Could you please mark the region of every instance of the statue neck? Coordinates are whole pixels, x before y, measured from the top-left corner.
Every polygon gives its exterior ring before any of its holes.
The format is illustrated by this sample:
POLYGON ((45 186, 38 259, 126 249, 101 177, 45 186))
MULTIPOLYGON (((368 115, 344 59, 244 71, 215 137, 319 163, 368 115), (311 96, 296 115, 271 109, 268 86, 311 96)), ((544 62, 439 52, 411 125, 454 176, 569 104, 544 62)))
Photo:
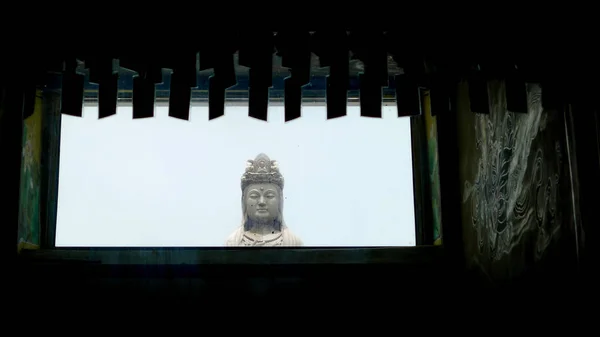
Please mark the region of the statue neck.
POLYGON ((265 235, 279 232, 281 227, 279 223, 277 222, 259 223, 248 220, 248 221, 245 226, 245 231, 260 235, 265 235))

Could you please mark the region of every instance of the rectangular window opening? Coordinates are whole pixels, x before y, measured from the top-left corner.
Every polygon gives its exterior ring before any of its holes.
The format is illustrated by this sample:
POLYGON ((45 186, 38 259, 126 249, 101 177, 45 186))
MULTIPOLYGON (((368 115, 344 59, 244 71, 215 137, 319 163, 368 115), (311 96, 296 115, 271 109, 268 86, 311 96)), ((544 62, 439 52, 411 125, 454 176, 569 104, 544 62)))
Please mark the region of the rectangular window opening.
MULTIPOLYGON (((209 121, 207 106, 191 106, 189 122, 169 117, 167 106, 156 106, 154 118, 133 120, 131 106, 119 106, 116 115, 99 120, 97 107, 85 105, 82 117, 63 115, 61 126, 59 180, 56 227, 56 247, 219 247, 236 240, 247 240, 276 237, 254 225, 247 238, 243 235, 233 238, 239 229, 281 212, 285 231, 306 246, 367 247, 414 246, 416 241, 410 118, 398 118, 395 107, 384 107, 382 119, 361 118, 359 106, 349 106, 345 117, 327 121, 325 106, 303 106, 301 118, 285 123, 283 106, 269 106, 268 122, 248 117, 248 107, 239 104, 226 106, 225 116, 209 121), (242 190, 241 180, 249 160, 255 160, 260 153, 277 162, 283 182, 267 183, 259 173, 252 172, 247 181, 257 186, 249 186, 242 190)), ((260 161, 250 170, 261 170, 260 161)), ((270 163, 263 168, 271 170, 270 163)))

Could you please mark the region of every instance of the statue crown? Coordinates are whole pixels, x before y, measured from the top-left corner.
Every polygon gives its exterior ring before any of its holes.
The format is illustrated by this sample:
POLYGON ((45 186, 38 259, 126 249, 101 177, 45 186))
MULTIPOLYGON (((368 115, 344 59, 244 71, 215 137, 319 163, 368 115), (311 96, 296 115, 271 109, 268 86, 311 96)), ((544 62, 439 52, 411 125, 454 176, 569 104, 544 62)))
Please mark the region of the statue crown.
POLYGON ((246 168, 241 180, 241 187, 243 191, 249 184, 264 183, 272 183, 277 185, 283 190, 284 182, 283 177, 279 171, 278 162, 270 159, 265 153, 261 153, 253 160, 248 160, 246 168))

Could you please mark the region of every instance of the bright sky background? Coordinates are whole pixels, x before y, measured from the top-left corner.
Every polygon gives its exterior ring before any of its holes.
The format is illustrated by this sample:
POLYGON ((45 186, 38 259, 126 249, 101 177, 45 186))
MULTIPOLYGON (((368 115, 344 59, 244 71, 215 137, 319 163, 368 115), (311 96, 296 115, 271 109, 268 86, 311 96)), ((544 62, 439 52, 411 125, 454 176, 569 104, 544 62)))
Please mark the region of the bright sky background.
POLYGON ((268 123, 247 116, 247 106, 226 106, 226 116, 208 122, 208 107, 192 107, 190 122, 168 117, 167 107, 156 107, 154 119, 132 120, 132 107, 119 107, 116 116, 98 120, 97 107, 84 107, 83 118, 62 115, 58 209, 56 246, 222 246, 228 235, 242 224, 240 179, 247 161, 262 151, 278 162, 285 180, 284 197, 284 219, 291 231, 301 238, 306 246, 415 246, 415 227, 410 124, 410 118, 397 118, 396 106, 384 107, 382 119, 360 117, 359 107, 348 107, 348 116, 328 121, 324 106, 304 107, 301 119, 285 123, 283 106, 269 107, 268 123))

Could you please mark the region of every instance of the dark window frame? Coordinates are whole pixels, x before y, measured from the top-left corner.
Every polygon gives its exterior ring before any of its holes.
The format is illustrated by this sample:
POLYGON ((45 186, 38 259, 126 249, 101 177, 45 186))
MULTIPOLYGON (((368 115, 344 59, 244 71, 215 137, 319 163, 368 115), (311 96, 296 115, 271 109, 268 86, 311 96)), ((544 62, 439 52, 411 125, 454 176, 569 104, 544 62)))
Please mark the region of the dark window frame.
MULTIPOLYGON (((423 110, 420 115, 405 117, 411 119, 412 152, 416 247, 334 247, 314 248, 310 247, 265 249, 228 247, 218 248, 197 247, 193 248, 167 247, 55 247, 56 215, 58 188, 60 145, 60 126, 61 114, 55 102, 45 105, 44 136, 44 158, 45 167, 42 182, 45 192, 42 201, 42 210, 41 249, 36 252, 28 252, 30 256, 43 259, 61 259, 106 264, 197 264, 207 265, 216 264, 240 264, 244 265, 265 264, 352 264, 422 264, 441 257, 439 253, 445 246, 433 246, 433 233, 432 212, 425 126, 423 110)), ((87 83, 84 101, 87 107, 96 101, 94 86, 87 83)), ((60 88, 48 86, 45 91, 45 103, 49 102, 47 96, 60 101, 60 88)), ((131 99, 127 97, 128 89, 119 92, 119 105, 131 105, 131 99)), ((207 103, 200 88, 196 100, 192 99, 192 106, 204 105, 207 103)), ((351 87, 349 91, 349 105, 359 105, 355 99, 358 92, 351 87)), ((324 105, 324 97, 311 96, 308 104, 324 105)), ((384 104, 393 103, 395 98, 389 97, 390 87, 387 98, 384 91, 384 104)), ((280 104, 281 100, 274 98, 272 103, 280 104)), ((157 104, 162 105, 165 101, 157 98, 157 104)))

